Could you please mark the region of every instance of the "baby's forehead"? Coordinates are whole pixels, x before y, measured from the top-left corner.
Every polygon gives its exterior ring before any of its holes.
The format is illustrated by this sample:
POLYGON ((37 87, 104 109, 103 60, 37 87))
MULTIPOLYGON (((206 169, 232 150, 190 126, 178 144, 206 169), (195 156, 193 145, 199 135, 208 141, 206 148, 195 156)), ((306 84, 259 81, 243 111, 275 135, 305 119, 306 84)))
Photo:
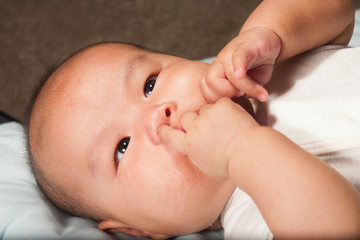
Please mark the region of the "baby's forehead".
MULTIPOLYGON (((120 44, 101 44, 83 50, 66 61, 56 72, 48 87, 47 96, 47 102, 53 103, 51 108, 61 112, 70 113, 73 108, 77 106, 79 110, 93 108, 99 105, 105 106, 112 100, 108 98, 113 94, 127 96, 129 94, 129 86, 138 82, 131 80, 143 78, 138 78, 139 74, 145 75, 144 66, 152 61, 146 59, 160 59, 150 52, 130 45, 120 44)), ((63 114, 63 118, 68 115, 63 114)))
POLYGON ((118 43, 108 43, 104 44, 100 44, 88 47, 80 51, 72 57, 67 60, 64 65, 68 65, 68 72, 72 73, 78 71, 84 72, 85 71, 90 71, 96 69, 105 69, 106 66, 110 66, 116 64, 116 68, 129 68, 133 63, 135 57, 142 58, 150 58, 155 55, 159 56, 159 53, 134 45, 118 43))
POLYGON ((87 66, 93 66, 93 64, 98 64, 102 63, 107 59, 115 59, 113 58, 122 59, 125 63, 129 58, 129 57, 135 54, 141 53, 146 55, 151 53, 150 52, 132 45, 127 44, 113 43, 109 43, 105 44, 99 44, 91 46, 81 50, 72 57, 64 63, 74 66, 84 65, 87 66))
MULTIPOLYGON (((132 82, 134 85, 134 79, 142 79, 141 75, 149 75, 146 73, 155 67, 159 68, 164 62, 168 61, 170 56, 146 50, 132 45, 113 43, 106 43, 92 46, 80 51, 66 61, 54 73, 46 87, 45 95, 47 102, 52 102, 56 108, 67 109, 66 104, 76 103, 79 98, 88 100, 84 103, 96 101, 96 103, 101 104, 100 100, 105 99, 99 96, 99 94, 106 95, 110 95, 110 93, 115 87, 126 86, 132 82)), ((128 92, 129 88, 126 87, 124 91, 128 92)))
POLYGON ((92 75, 100 73, 104 75, 108 73, 110 66, 115 65, 118 70, 129 67, 131 65, 131 61, 136 55, 145 56, 152 54, 152 52, 133 45, 116 43, 107 43, 105 44, 99 44, 91 46, 79 51, 68 59, 57 69, 49 80, 52 82, 58 83, 64 86, 68 84, 71 84, 74 79, 79 79, 87 74, 92 75))
POLYGON ((113 56, 122 57, 127 58, 128 55, 140 53, 145 55, 157 53, 155 51, 136 45, 132 44, 116 43, 101 43, 103 44, 98 44, 87 47, 74 54, 74 57, 94 58, 98 58, 102 56, 112 57, 113 56))
POLYGON ((127 66, 132 56, 139 55, 139 51, 143 55, 149 52, 142 50, 130 45, 120 44, 101 44, 84 49, 68 59, 56 70, 44 85, 34 105, 32 116, 32 129, 48 129, 36 135, 47 136, 49 132, 53 132, 61 126, 61 131, 55 133, 56 136, 60 137, 62 132, 66 131, 71 132, 84 124, 75 124, 78 122, 82 122, 92 116, 91 113, 97 114, 97 106, 108 106, 103 104, 104 102, 108 103, 111 96, 112 89, 120 89, 113 86, 117 83, 106 78, 111 75, 114 79, 120 77, 108 72, 107 66, 111 65, 116 59, 116 63, 113 69, 119 69, 119 73, 124 72, 120 69, 127 66), (46 125, 46 128, 40 127, 46 125))

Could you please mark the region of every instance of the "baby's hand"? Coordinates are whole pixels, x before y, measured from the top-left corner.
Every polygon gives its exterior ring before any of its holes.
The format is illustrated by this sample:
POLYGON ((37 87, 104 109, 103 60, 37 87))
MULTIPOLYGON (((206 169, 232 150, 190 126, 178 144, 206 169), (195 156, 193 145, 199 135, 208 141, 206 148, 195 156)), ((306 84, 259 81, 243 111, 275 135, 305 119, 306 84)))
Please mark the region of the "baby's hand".
POLYGON ((270 80, 275 62, 281 50, 281 40, 274 32, 265 27, 255 27, 242 32, 230 42, 226 46, 219 54, 212 64, 207 74, 201 83, 201 87, 204 95, 208 102, 214 102, 220 97, 229 97, 240 96, 246 94, 263 102, 267 100, 268 96, 268 92, 262 87, 270 80))
POLYGON ((234 152, 234 148, 237 147, 235 139, 239 137, 243 137, 248 130, 255 126, 259 126, 253 118, 240 106, 234 103, 229 98, 222 98, 215 103, 206 105, 200 109, 199 114, 192 112, 185 112, 181 119, 181 126, 185 131, 178 130, 166 125, 160 127, 159 132, 161 139, 167 144, 173 147, 180 152, 188 156, 188 158, 206 174, 210 176, 219 177, 228 177, 228 162, 234 152))

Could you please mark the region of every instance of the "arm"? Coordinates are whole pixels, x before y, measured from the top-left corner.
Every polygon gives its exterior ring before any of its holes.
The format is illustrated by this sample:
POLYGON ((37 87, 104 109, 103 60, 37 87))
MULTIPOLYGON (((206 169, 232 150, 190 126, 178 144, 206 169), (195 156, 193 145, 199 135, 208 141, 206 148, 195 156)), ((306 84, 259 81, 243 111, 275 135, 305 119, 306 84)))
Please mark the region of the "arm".
POLYGON ((234 141, 233 156, 229 159, 228 172, 229 177, 242 189, 249 194, 258 206, 268 225, 276 238, 344 238, 360 236, 360 194, 344 178, 328 165, 305 151, 278 132, 270 128, 264 127, 259 127, 247 132, 246 136, 239 137, 234 141), (241 155, 242 160, 238 161, 241 155))
POLYGON ((259 126, 256 122, 244 109, 227 99, 221 99, 214 104, 203 107, 198 114, 194 112, 188 112, 181 118, 181 124, 187 133, 165 126, 160 127, 160 137, 167 143, 186 155, 206 174, 216 177, 228 177, 241 189, 250 195, 257 205, 268 225, 276 238, 333 238, 360 237, 360 197, 358 192, 340 175, 336 171, 320 160, 303 150, 283 135, 271 128, 259 126))
POLYGON ((245 94, 266 102, 268 95, 267 91, 262 87, 270 80, 275 63, 286 59, 316 47, 326 44, 347 44, 352 34, 354 22, 354 3, 350 0, 264 0, 249 17, 243 26, 239 34, 222 49, 209 70, 202 83, 202 88, 205 97, 211 104, 221 97, 230 97, 245 94), (224 79, 229 81, 232 85, 226 84, 220 85, 219 82, 225 82, 224 79))
POLYGON ((261 26, 268 28, 277 34, 281 40, 282 44, 281 52, 277 60, 278 62, 303 52, 322 45, 329 44, 339 44, 346 45, 351 38, 354 25, 355 11, 354 4, 352 0, 295 0, 264 0, 253 12, 249 17, 241 29, 240 33, 244 32, 252 28, 261 26))

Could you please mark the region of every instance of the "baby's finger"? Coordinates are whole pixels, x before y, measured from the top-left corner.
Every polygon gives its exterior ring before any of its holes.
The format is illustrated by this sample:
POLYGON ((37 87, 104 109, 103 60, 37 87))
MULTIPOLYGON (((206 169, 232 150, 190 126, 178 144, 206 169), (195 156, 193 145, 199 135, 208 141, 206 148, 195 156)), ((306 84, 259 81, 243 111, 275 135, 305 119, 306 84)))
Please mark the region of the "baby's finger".
POLYGON ((200 83, 200 88, 203 95, 207 102, 210 103, 216 102, 219 97, 219 95, 209 87, 206 83, 206 79, 204 78, 203 78, 200 83))
POLYGON ((174 148, 178 151, 184 154, 185 154, 185 140, 186 134, 183 132, 179 130, 173 128, 167 125, 163 125, 159 127, 159 135, 162 141, 174 148))
POLYGON ((268 99, 268 93, 266 89, 257 83, 252 80, 247 74, 246 76, 241 79, 237 80, 236 79, 231 83, 239 89, 240 89, 244 92, 249 96, 255 98, 257 98, 259 101, 264 102, 268 99))
POLYGON ((192 125, 194 120, 197 118, 198 114, 194 112, 190 111, 186 112, 182 115, 180 122, 182 127, 185 131, 189 131, 188 130, 192 125))
POLYGON ((220 62, 214 62, 210 67, 209 71, 206 77, 206 84, 214 91, 219 95, 222 97, 233 97, 237 94, 238 90, 231 84, 227 78, 223 64, 220 62))
POLYGON ((249 60, 250 52, 249 53, 248 49, 240 48, 233 53, 232 58, 232 63, 233 69, 232 69, 234 73, 233 75, 235 79, 240 79, 246 76, 248 66, 252 66, 252 62, 249 62, 250 58, 249 60))

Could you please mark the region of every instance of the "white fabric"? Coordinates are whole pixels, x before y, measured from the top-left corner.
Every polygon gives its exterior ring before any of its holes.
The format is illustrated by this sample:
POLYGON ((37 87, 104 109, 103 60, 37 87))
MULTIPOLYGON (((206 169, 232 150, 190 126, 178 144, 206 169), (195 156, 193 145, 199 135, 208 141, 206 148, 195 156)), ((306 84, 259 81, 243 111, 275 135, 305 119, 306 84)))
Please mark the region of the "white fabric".
POLYGON ((27 165, 23 132, 22 125, 15 123, 0 124, 0 225, 0 238, 5 239, 74 239, 114 239, 96 228, 96 223, 78 218, 68 216, 55 209, 44 197, 40 192, 30 172, 29 166, 27 165))
MULTIPOLYGON (((339 49, 335 47, 327 46, 305 54, 283 63, 277 67, 268 88, 270 95, 269 102, 258 105, 256 117, 262 124, 271 126, 284 134, 308 151, 327 162, 343 175, 360 191, 360 66, 360 47, 339 49)), ((271 239, 272 235, 254 202, 241 190, 237 189, 223 211, 222 216, 222 222, 224 227, 225 239, 271 239)))
POLYGON ((269 125, 283 133, 305 149, 332 165, 354 185, 360 190, 360 107, 360 47, 337 49, 333 47, 324 47, 317 50, 301 56, 293 60, 286 62, 279 67, 274 74, 273 81, 269 87, 271 98, 268 104, 260 104, 258 118, 266 121, 269 125), (280 84, 286 81, 290 84, 280 84))
POLYGON ((228 202, 226 206, 223 210, 221 215, 221 219, 224 230, 225 239, 272 239, 273 236, 255 203, 246 193, 237 188, 232 195, 228 202))
POLYGON ((353 35, 349 43, 349 46, 354 46, 352 47, 360 46, 360 8, 355 10, 355 23, 353 35))

